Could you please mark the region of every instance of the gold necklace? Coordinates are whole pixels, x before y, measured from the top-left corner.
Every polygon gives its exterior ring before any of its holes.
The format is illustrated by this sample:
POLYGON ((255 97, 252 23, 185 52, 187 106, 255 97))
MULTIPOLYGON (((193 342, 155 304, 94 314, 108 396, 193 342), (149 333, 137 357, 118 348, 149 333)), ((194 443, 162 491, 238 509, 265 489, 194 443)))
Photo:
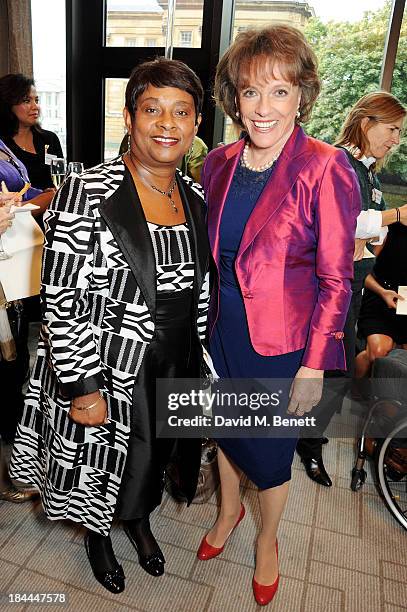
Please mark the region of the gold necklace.
POLYGON ((27 141, 27 138, 24 138, 24 143, 22 144, 18 144, 16 141, 17 146, 23 150, 23 151, 28 152, 28 148, 31 144, 30 140, 30 136, 27 141))
POLYGON ((173 200, 172 195, 175 189, 176 185, 176 178, 174 177, 173 181, 170 187, 167 191, 162 190, 154 185, 150 183, 149 183, 151 188, 156 191, 165 196, 169 198, 169 202, 172 207, 175 214, 178 212, 174 199, 173 200))
POLYGON ((146 181, 144 177, 140 173, 137 168, 136 164, 134 163, 130 151, 128 154, 128 158, 135 171, 143 183, 148 184, 150 188, 156 191, 162 195, 168 197, 170 205, 172 206, 174 214, 178 214, 178 209, 172 196, 173 193, 176 187, 176 179, 174 175, 171 185, 168 190, 162 190, 154 185, 146 181))

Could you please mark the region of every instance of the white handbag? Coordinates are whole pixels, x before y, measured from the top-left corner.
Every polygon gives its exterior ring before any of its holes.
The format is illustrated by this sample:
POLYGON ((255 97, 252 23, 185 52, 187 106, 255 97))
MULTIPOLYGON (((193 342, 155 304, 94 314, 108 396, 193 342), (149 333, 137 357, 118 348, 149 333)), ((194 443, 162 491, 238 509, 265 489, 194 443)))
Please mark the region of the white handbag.
POLYGON ((21 207, 12 207, 15 214, 12 225, 1 237, 2 250, 5 256, 0 259, 0 280, 7 302, 39 294, 40 290, 41 264, 44 236, 40 228, 32 216, 30 210, 39 207, 29 204, 21 207))

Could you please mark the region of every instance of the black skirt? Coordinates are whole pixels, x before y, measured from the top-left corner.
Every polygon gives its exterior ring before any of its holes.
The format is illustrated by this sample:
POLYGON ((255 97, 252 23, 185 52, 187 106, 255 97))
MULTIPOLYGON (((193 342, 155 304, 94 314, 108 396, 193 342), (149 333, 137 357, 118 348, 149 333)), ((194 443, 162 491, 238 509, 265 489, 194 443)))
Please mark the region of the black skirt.
POLYGON ((120 487, 116 511, 117 517, 123 520, 132 520, 149 514, 161 501, 164 483, 164 472, 168 463, 177 460, 180 477, 180 493, 190 502, 195 493, 200 463, 200 440, 183 439, 183 440, 156 438, 156 378, 199 378, 200 348, 192 311, 192 290, 188 290, 169 293, 157 293, 155 330, 154 338, 147 349, 137 380, 133 396, 133 409, 131 427, 126 464, 120 487))
MULTIPOLYGON (((360 335, 365 338, 374 334, 380 334, 388 336, 392 338, 396 344, 407 344, 407 315, 396 315, 396 310, 388 307, 382 298, 377 294, 365 288, 358 324, 358 330, 360 335)), ((397 292, 397 285, 389 286, 382 282, 385 285, 397 292)))

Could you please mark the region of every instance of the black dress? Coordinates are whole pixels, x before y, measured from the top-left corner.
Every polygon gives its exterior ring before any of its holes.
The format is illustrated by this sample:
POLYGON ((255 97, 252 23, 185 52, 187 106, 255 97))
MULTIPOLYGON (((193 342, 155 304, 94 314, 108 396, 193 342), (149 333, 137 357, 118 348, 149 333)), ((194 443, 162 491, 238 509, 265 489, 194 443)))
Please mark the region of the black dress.
MULTIPOLYGON (((197 378, 199 370, 198 345, 191 309, 193 301, 194 263, 187 224, 164 226, 148 223, 156 261, 156 274, 157 286, 155 335, 147 350, 138 378, 133 397, 133 412, 126 464, 120 487, 116 515, 123 520, 132 520, 149 514, 161 501, 163 489, 165 467, 175 455, 185 453, 197 440, 156 439, 156 412, 156 378, 197 378), (180 448, 183 444, 183 453, 180 448)), ((180 467, 184 472, 180 479, 192 483, 195 467, 185 462, 180 467)))
MULTIPOLYGON (((382 334, 390 337, 398 344, 407 344, 407 315, 396 315, 396 310, 388 307, 382 298, 377 293, 365 288, 358 324, 358 333, 365 338, 374 334, 382 334)), ((407 227, 399 223, 389 225, 389 231, 383 248, 376 260, 372 273, 379 284, 386 288, 397 291, 400 285, 407 285, 407 227)))

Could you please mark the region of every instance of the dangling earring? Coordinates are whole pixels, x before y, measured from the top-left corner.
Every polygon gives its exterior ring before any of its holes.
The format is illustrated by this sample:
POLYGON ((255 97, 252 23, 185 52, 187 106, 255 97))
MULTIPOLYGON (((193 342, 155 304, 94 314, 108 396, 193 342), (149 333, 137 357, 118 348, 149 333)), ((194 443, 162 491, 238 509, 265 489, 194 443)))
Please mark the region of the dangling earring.
POLYGON ((130 132, 128 132, 127 137, 127 152, 130 153, 131 147, 131 136, 130 132))
POLYGON ((299 119, 301 115, 300 109, 297 109, 296 116, 297 119, 299 119))
POLYGON ((237 107, 237 104, 236 95, 234 99, 235 109, 236 109, 235 111, 235 115, 238 119, 240 116, 240 115, 239 111, 237 107))

